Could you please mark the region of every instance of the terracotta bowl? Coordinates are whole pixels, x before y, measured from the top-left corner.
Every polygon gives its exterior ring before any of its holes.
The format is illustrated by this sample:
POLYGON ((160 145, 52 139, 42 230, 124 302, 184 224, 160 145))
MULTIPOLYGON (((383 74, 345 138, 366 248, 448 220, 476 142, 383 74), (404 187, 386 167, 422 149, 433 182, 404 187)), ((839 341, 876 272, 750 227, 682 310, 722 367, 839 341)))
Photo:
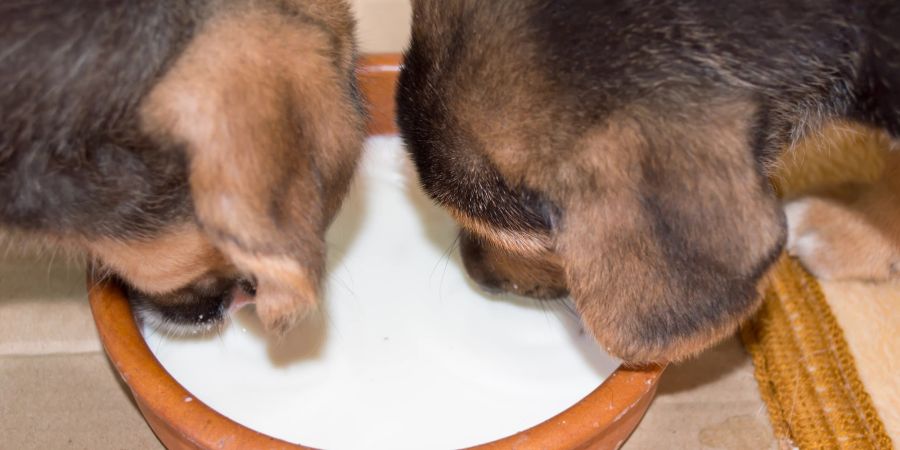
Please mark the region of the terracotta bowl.
MULTIPOLYGON (((283 441, 252 430, 225 417, 199 401, 183 402, 184 398, 192 395, 175 380, 158 362, 146 344, 122 291, 115 285, 88 280, 90 303, 102 343, 110 360, 131 392, 145 419, 163 444, 170 449, 301 449, 305 447, 283 441)), ((637 426, 653 398, 662 367, 638 368, 620 367, 592 393, 560 414, 523 432, 475 448, 482 449, 617 449, 637 426)), ((388 134, 396 132, 393 122, 393 93, 400 59, 398 55, 375 55, 365 58, 360 73, 361 86, 369 102, 371 116, 369 130, 371 134, 388 134)))

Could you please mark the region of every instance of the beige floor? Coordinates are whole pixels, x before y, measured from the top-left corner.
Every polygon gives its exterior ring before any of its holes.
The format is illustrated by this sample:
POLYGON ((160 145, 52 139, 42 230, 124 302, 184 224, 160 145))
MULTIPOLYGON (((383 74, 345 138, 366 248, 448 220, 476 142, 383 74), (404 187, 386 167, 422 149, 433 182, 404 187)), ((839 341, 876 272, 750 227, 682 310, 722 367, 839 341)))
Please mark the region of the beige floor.
POLYGON ((409 37, 411 8, 408 0, 350 0, 358 20, 357 27, 358 36, 360 43, 360 50, 365 53, 397 53, 402 51, 409 37))

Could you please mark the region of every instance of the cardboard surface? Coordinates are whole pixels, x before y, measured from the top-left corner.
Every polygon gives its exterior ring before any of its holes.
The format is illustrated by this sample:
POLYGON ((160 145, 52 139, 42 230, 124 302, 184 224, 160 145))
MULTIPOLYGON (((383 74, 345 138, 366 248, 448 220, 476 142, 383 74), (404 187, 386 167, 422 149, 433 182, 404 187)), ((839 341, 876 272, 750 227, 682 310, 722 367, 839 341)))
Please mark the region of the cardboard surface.
POLYGON ((765 407, 761 399, 753 373, 752 361, 735 336, 694 359, 669 367, 660 382, 657 397, 649 409, 642 423, 623 447, 627 450, 644 449, 712 449, 745 450, 774 449, 776 445, 765 407))
POLYGON ((0 448, 17 449, 152 449, 161 447, 112 372, 104 355, 97 353, 84 354, 0 357, 0 410, 0 448))
POLYGON ((86 301, 84 282, 85 278, 84 265, 48 254, 42 257, 26 255, 20 252, 12 252, 0 260, 0 356, 17 355, 39 355, 65 353, 97 352, 101 350, 86 301))

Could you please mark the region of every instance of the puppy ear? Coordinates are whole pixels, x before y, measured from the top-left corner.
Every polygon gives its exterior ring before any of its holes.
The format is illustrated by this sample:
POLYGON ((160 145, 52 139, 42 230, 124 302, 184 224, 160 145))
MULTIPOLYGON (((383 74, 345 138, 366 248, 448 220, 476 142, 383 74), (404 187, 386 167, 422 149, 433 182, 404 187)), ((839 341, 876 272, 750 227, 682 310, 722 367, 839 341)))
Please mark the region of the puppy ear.
POLYGON ((643 113, 610 121, 611 125, 582 142, 583 156, 574 163, 589 169, 589 174, 573 169, 579 180, 563 198, 563 220, 557 236, 557 249, 563 261, 568 287, 587 328, 614 355, 628 362, 661 362, 679 359, 701 350, 730 333, 759 304, 758 282, 782 250, 785 234, 782 213, 751 148, 753 109, 744 103, 728 102, 718 105, 704 105, 702 112, 687 112, 668 119, 643 113))
POLYGON ((353 172, 363 137, 362 115, 353 98, 353 67, 336 57, 331 38, 321 27, 288 22, 278 15, 246 12, 212 20, 195 38, 143 103, 142 116, 145 128, 152 134, 168 136, 185 149, 189 160, 189 179, 197 221, 214 243, 241 270, 257 279, 257 312, 268 329, 282 331, 316 304, 325 260, 324 233, 343 196, 353 172))

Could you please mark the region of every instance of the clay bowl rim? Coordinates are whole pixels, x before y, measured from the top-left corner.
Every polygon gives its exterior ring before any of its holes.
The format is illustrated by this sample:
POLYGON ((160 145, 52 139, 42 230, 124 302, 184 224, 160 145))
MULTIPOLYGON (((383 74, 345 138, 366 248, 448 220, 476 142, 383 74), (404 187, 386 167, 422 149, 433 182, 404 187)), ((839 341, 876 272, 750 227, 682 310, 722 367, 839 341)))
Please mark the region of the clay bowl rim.
MULTIPOLYGON (((109 282, 99 282, 88 276, 88 297, 100 338, 107 355, 121 378, 131 391, 144 417, 152 424, 152 417, 161 420, 178 439, 189 442, 198 448, 280 448, 307 449, 311 448, 277 439, 251 429, 228 418, 207 406, 176 381, 163 367, 149 349, 138 327, 130 306, 119 287, 109 282)), ((550 419, 516 434, 474 447, 478 449, 515 448, 517 443, 528 442, 528 448, 581 448, 629 413, 640 401, 653 394, 664 366, 631 368, 620 365, 602 384, 581 400, 550 419)))
MULTIPOLYGON (((138 328, 129 304, 117 286, 91 279, 89 274, 88 285, 89 301, 103 347, 119 375, 131 391, 137 404, 149 425, 165 444, 175 441, 194 448, 284 448, 299 449, 310 448, 280 440, 253 430, 227 418, 206 405, 183 387, 166 371, 151 352, 138 328)), ((517 434, 475 447, 481 449, 534 448, 583 448, 607 437, 603 433, 613 431, 615 427, 625 427, 625 432, 617 433, 614 443, 626 438, 633 430, 651 400, 664 367, 658 366, 635 368, 620 366, 599 386, 584 398, 556 416, 517 434)), ((363 55, 359 73, 360 85, 370 107, 368 130, 371 135, 396 134, 393 97, 401 58, 398 54, 363 55)))

